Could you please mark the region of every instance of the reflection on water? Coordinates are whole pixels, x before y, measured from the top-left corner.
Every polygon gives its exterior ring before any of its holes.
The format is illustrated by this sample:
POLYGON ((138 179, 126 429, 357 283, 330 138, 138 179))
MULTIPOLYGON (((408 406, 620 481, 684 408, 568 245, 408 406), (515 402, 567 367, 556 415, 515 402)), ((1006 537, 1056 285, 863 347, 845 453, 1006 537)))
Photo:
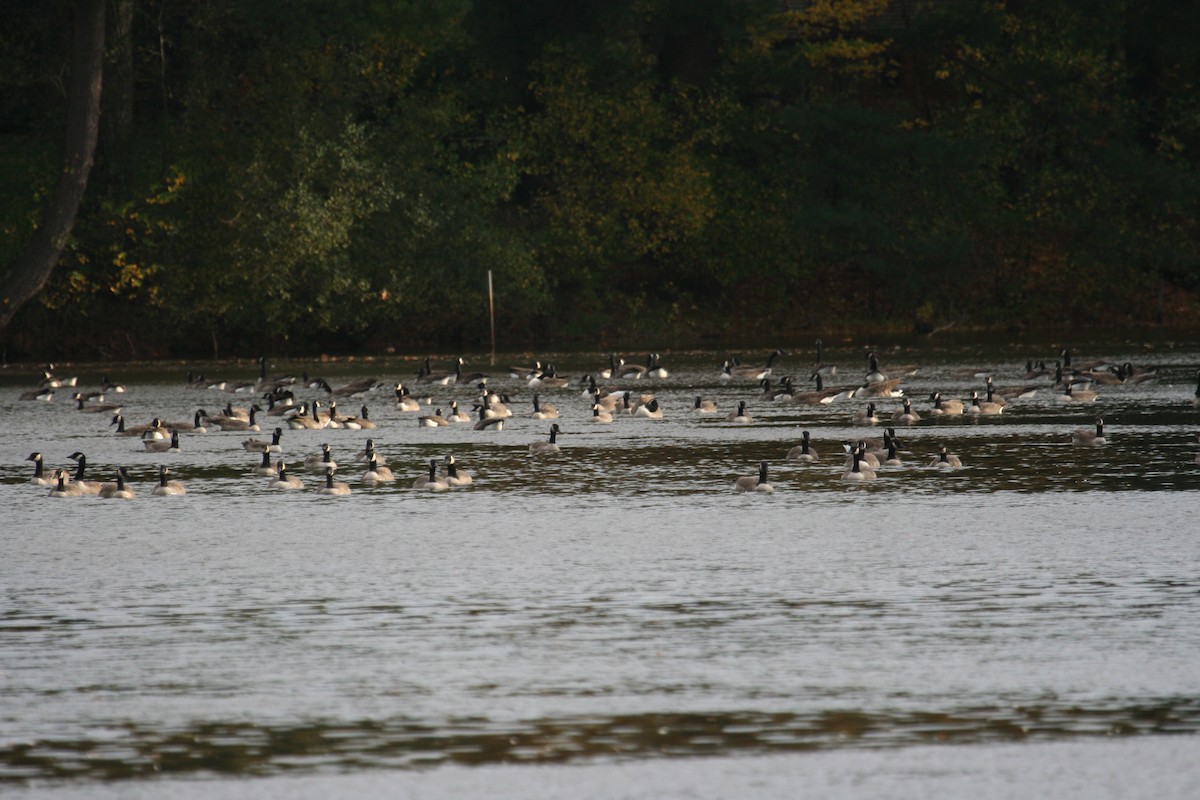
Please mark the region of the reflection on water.
MULTIPOLYGON (((844 483, 841 441, 880 436, 882 427, 852 424, 860 400, 810 406, 772 402, 754 382, 720 379, 721 353, 672 357, 670 378, 629 387, 654 392, 667 412, 663 421, 621 416, 611 425, 594 425, 579 386, 541 393, 560 409, 560 454, 531 458, 527 443, 545 439, 550 422, 515 415, 500 432, 421 427, 392 402, 391 387, 412 365, 382 361, 343 369, 339 385, 369 372, 388 383, 367 398, 377 431, 285 431, 284 452, 309 491, 271 493, 237 431, 184 435, 180 454, 152 453, 67 403, 18 400, 23 385, 0 386, 0 500, 7 516, 0 542, 0 780, 129 778, 167 772, 246 774, 518 762, 537 763, 1070 737, 1195 733, 1200 722, 1194 668, 1200 653, 1200 587, 1195 541, 1200 412, 1192 403, 1199 352, 1191 347, 1154 352, 1158 381, 1101 387, 1095 404, 1063 404, 1047 384, 994 416, 932 419, 897 427, 902 461, 863 486, 844 483), (128 466, 135 500, 53 499, 29 483, 32 450, 57 469, 75 449, 87 453, 90 477, 110 479, 116 465, 128 466), (409 488, 431 459, 450 454, 476 478, 469 488, 433 494, 409 488), (317 476, 299 467, 327 441, 354 494, 341 498, 316 495, 317 476), (352 458, 369 434, 400 480, 368 487, 352 458), (697 394, 728 410, 744 399, 756 422, 744 426, 688 413, 697 394), (768 460, 774 495, 734 494, 730 484, 768 460), (189 486, 183 497, 152 497, 159 463, 189 486), (1108 445, 1073 446, 1070 431, 1092 426, 1098 414, 1105 418, 1108 445), (784 460, 806 429, 822 461, 808 466, 784 460), (927 467, 941 444, 962 457, 964 468, 946 472, 927 467)), ((941 348, 888 354, 881 362, 925 361, 902 385, 923 414, 931 391, 968 398, 984 368, 1005 384, 1021 380, 1025 355, 941 348)), ((179 419, 249 397, 184 387, 179 376, 130 376, 123 404, 129 420, 179 419)), ((471 406, 472 387, 426 387, 437 407, 471 406)), ((525 410, 532 393, 523 382, 500 375, 491 382, 525 410)), ((575 379, 605 359, 594 354, 557 359, 575 379)), ((846 350, 841 371, 862 373, 862 353, 846 350)), ((777 368, 803 377, 808 363, 792 354, 777 368)), ((1144 362, 1143 353, 1114 351, 1111 360, 1144 362)), ((878 406, 889 416, 900 400, 883 399, 878 406)))

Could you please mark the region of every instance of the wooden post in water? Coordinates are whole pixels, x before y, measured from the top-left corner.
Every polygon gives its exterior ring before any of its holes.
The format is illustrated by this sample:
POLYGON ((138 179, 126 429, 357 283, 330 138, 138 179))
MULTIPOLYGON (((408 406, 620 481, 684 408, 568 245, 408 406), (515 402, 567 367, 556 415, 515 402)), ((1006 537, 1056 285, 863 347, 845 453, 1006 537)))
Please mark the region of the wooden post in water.
POLYGON ((495 319, 494 310, 493 280, 492 275, 492 271, 488 269, 488 279, 489 311, 491 334, 491 366, 495 366, 496 352, 495 319))

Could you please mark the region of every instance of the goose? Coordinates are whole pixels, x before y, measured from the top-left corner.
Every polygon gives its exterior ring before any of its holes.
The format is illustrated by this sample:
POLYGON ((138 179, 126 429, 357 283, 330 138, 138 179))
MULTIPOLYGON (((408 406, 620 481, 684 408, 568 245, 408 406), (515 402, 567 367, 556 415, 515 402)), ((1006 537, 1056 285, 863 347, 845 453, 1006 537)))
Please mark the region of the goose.
POLYGON ((836 374, 837 368, 835 364, 824 364, 822 357, 822 339, 815 340, 816 356, 815 363, 812 369, 813 374, 828 376, 832 376, 836 374))
POLYGON ((55 479, 45 475, 43 454, 40 452, 34 452, 29 455, 26 460, 34 462, 35 466, 34 474, 30 480, 31 484, 37 486, 51 486, 55 484, 55 479))
POLYGON ((262 399, 268 401, 268 407, 265 413, 270 416, 284 416, 292 412, 295 408, 294 402, 295 398, 293 393, 289 391, 283 392, 267 392, 262 395, 262 399))
POLYGON ((46 401, 47 402, 52 401, 55 395, 55 388, 41 387, 40 388, 28 390, 23 392, 19 395, 19 400, 25 401, 34 400, 46 401))
POLYGON ((726 417, 726 421, 737 424, 752 424, 753 418, 746 413, 746 405, 745 401, 739 401, 737 410, 729 413, 726 417))
POLYGON ((381 465, 386 465, 386 460, 382 455, 378 455, 374 447, 373 439, 367 438, 364 449, 358 452, 355 457, 355 462, 365 463, 369 463, 372 456, 377 456, 377 461, 381 465))
POLYGON ((266 356, 259 356, 257 360, 260 368, 258 384, 259 390, 265 390, 274 387, 293 385, 297 383, 298 379, 294 374, 284 373, 278 373, 271 375, 267 375, 267 361, 266 356))
POLYGON ((319 471, 329 468, 336 470, 338 466, 336 462, 332 460, 331 453, 331 449, 328 443, 323 443, 321 446, 322 453, 310 455, 304 460, 304 469, 307 471, 319 471))
POLYGON ((423 415, 418 418, 418 427, 444 427, 450 425, 449 420, 442 415, 442 409, 438 408, 433 414, 423 415))
POLYGON ((786 457, 787 461, 795 461, 801 463, 816 463, 820 461, 819 454, 811 447, 810 431, 803 431, 800 443, 789 450, 786 457))
POLYGON ((268 483, 268 488, 276 490, 294 490, 303 488, 303 483, 300 478, 288 475, 285 461, 279 460, 276 465, 276 469, 275 478, 268 483))
POLYGON ((489 430, 502 431, 504 426, 505 416, 498 416, 485 402, 478 407, 479 418, 473 426, 473 430, 489 430))
POLYGON ((326 392, 330 399, 339 397, 346 398, 358 398, 374 390, 379 383, 372 377, 365 377, 333 389, 325 380, 321 381, 321 388, 326 392))
POLYGON ((820 372, 815 372, 810 375, 810 380, 814 380, 816 384, 816 390, 803 392, 791 391, 787 402, 798 405, 806 405, 827 404, 833 401, 830 399, 840 391, 836 389, 829 390, 825 388, 823 377, 820 372))
POLYGON ((334 480, 334 469, 326 466, 325 473, 325 483, 318 488, 317 493, 322 495, 343 496, 351 494, 351 490, 348 484, 344 482, 334 480))
POLYGON ((125 393, 128 388, 124 385, 119 383, 113 382, 108 374, 101 375, 100 383, 102 392, 109 393, 125 393))
POLYGON ((1031 380, 1035 378, 1044 377, 1053 373, 1047 367, 1044 361, 1040 361, 1035 364, 1032 360, 1027 360, 1025 367, 1025 372, 1023 378, 1026 380, 1031 380))
POLYGON ((613 415, 611 411, 603 409, 599 403, 593 403, 591 407, 592 411, 591 421, 594 423, 605 424, 613 423, 613 415))
POLYGON ((600 393, 592 397, 592 402, 600 407, 603 411, 614 412, 624 403, 624 397, 626 393, 622 392, 614 393, 608 393, 602 390, 600 393))
POLYGON ((262 456, 260 465, 256 467, 252 470, 252 474, 256 475, 269 477, 276 475, 277 469, 272 465, 271 458, 272 454, 268 445, 264 445, 261 449, 262 456))
POLYGON ((664 379, 669 377, 669 372, 661 365, 660 360, 661 357, 659 353, 652 353, 648 355, 647 371, 646 376, 655 379, 664 379))
POLYGON ((885 435, 885 440, 887 444, 887 451, 885 460, 882 462, 882 466, 902 466, 903 462, 899 457, 897 451, 897 444, 895 440, 889 436, 885 435))
POLYGON ((445 459, 445 474, 441 478, 452 488, 460 487, 469 485, 473 483, 473 478, 468 472, 459 470, 457 464, 453 455, 447 455, 445 459))
POLYGON ((863 470, 868 470, 873 471, 879 468, 881 463, 876 452, 868 449, 866 441, 860 440, 857 444, 849 442, 849 449, 850 457, 847 458, 844 465, 848 468, 853 466, 853 454, 858 453, 859 466, 863 470))
POLYGON ((1085 429, 1077 429, 1072 434, 1072 444, 1085 446, 1102 445, 1106 444, 1106 439, 1104 433, 1104 423, 1101 417, 1097 417, 1095 421, 1095 430, 1085 429))
POLYGON ((127 487, 125 483, 126 475, 126 469, 122 467, 117 470, 115 482, 103 484, 98 494, 99 497, 109 499, 133 499, 136 495, 134 490, 127 487))
POLYGON ((872 402, 867 404, 865 410, 860 410, 853 413, 851 422, 854 424, 875 424, 880 421, 876 413, 875 404, 872 402))
POLYGON ((325 427, 321 419, 314 415, 310 410, 309 404, 306 402, 300 405, 295 412, 286 418, 286 423, 289 428, 295 430, 319 430, 325 427))
POLYGON ((764 365, 759 367, 726 362, 726 370, 731 378, 748 379, 758 381, 772 374, 774 361, 785 353, 781 350, 775 349, 768 356, 764 365))
POLYGON ((396 404, 397 410, 404 412, 413 412, 420 411, 420 405, 418 401, 410 395, 409 390, 401 383, 397 383, 395 388, 396 404))
POLYGON ((251 406, 246 419, 234 416, 224 415, 208 419, 223 431, 234 431, 257 432, 261 430, 255 419, 257 412, 262 409, 256 404, 251 406))
POLYGON ((388 467, 380 463, 376 454, 372 452, 369 458, 368 467, 362 478, 363 483, 371 485, 376 485, 380 483, 385 483, 394 482, 395 478, 392 470, 388 467))
POLYGON ((412 488, 430 491, 445 491, 450 488, 448 483, 437 476, 437 463, 436 459, 430 459, 428 474, 417 478, 412 485, 412 488))
POLYGON ((198 409, 194 414, 190 423, 178 422, 167 423, 166 428, 200 434, 207 433, 207 428, 205 424, 207 412, 202 409, 198 409))
POLYGON ((893 378, 873 383, 865 381, 853 391, 851 397, 876 397, 895 398, 904 396, 904 390, 899 388, 903 378, 893 378))
POLYGON ((466 364, 465 360, 461 356, 456 360, 455 375, 455 383, 464 384, 462 383, 471 384, 485 383, 490 378, 486 373, 478 372, 464 373, 463 368, 466 364))
POLYGON ((179 431, 171 430, 169 439, 163 439, 143 438, 143 444, 146 451, 153 453, 180 453, 179 431))
POLYGON ((977 391, 973 391, 971 405, 965 408, 965 413, 976 415, 993 415, 1002 413, 1005 407, 997 403, 980 400, 977 391))
POLYGON ((479 402, 485 409, 486 416, 506 418, 514 416, 508 405, 509 399, 507 395, 497 395, 494 391, 488 390, 484 384, 479 384, 481 394, 479 402))
POLYGON ((940 469, 953 469, 960 468, 962 464, 961 460, 957 455, 949 454, 946 447, 942 445, 939 450, 939 455, 934 458, 930 463, 929 467, 940 469))
POLYGON ((876 384, 885 382, 889 380, 887 376, 880 371, 876 353, 872 351, 868 354, 869 368, 864 380, 869 384, 876 384))
POLYGON ((909 399, 905 398, 903 401, 903 408, 893 413, 892 420, 898 422, 908 424, 913 424, 919 422, 920 418, 919 414, 912 408, 909 399))
POLYGON ((186 489, 183 483, 178 480, 168 480, 166 476, 171 472, 165 465, 159 465, 159 482, 152 492, 153 495, 160 496, 177 496, 186 494, 186 489))
POLYGON ((953 399, 947 400, 942 398, 941 392, 935 391, 930 395, 930 399, 934 402, 934 407, 930 410, 930 414, 935 415, 962 415, 964 410, 964 405, 961 400, 953 399))
POLYGON ((768 481, 768 465, 766 461, 760 461, 759 467, 757 475, 740 476, 736 478, 733 484, 734 491, 741 492, 754 492, 771 493, 775 490, 768 481))
POLYGON ((540 373, 542 369, 542 365, 540 361, 535 361, 535 365, 531 367, 521 366, 513 366, 509 367, 509 377, 517 379, 527 381, 536 375, 540 373))
POLYGON ((648 402, 643 404, 639 404, 633 412, 634 416, 650 419, 663 419, 663 412, 656 398, 650 398, 648 402))
POLYGON ((1089 389, 1081 388, 1076 388, 1076 384, 1068 384, 1062 394, 1057 395, 1058 402, 1089 403, 1095 402, 1097 398, 1097 392, 1089 389))
POLYGON ((704 399, 700 396, 696 396, 694 400, 694 405, 690 412, 696 414, 712 414, 718 412, 718 407, 716 401, 709 399, 704 399))
POLYGON ((358 430, 372 430, 377 429, 377 425, 369 416, 369 409, 367 405, 363 404, 357 417, 352 417, 346 420, 344 424, 347 429, 358 430))
POLYGON ((336 400, 330 400, 328 408, 328 415, 325 421, 325 427, 330 429, 339 430, 346 428, 346 421, 351 418, 338 413, 336 400))
POLYGON ((1006 398, 997 391, 993 383, 991 375, 988 375, 985 382, 986 401, 1003 406, 1007 404, 1006 398))
POLYGON ((543 373, 531 377, 527 383, 529 389, 560 389, 569 387, 570 383, 569 379, 557 375, 555 365, 550 362, 543 373))
POLYGON ((43 371, 43 378, 40 384, 46 388, 58 388, 75 387, 77 384, 77 378, 73 376, 68 378, 60 378, 53 375, 54 364, 48 364, 46 370, 43 371))
POLYGON ((305 388, 314 389, 319 389, 328 385, 327 381, 323 378, 319 376, 314 376, 310 377, 306 370, 303 370, 301 383, 305 388))
POLYGON ((460 410, 457 401, 452 401, 450 405, 450 411, 446 418, 449 422, 454 423, 470 422, 471 418, 469 414, 460 410))
POLYGON ((560 452, 560 447, 555 440, 560 430, 559 425, 554 422, 549 429, 549 437, 548 441, 539 441, 533 442, 528 445, 529 455, 540 455, 560 452))
POLYGON ((65 470, 55 470, 55 481, 47 496, 55 498, 61 498, 82 496, 84 493, 77 486, 67 481, 69 473, 65 470))
POLYGON ((86 403, 89 398, 85 397, 82 393, 76 392, 73 396, 77 403, 76 410, 85 413, 114 413, 122 410, 122 405, 117 403, 103 402, 97 401, 88 406, 86 403))
POLYGON ((849 468, 842 474, 841 479, 845 481, 862 482, 876 479, 876 473, 868 468, 863 468, 862 459, 862 455, 858 448, 854 447, 850 452, 851 464, 849 468))
POLYGON ((282 453, 281 445, 282 427, 276 427, 273 432, 271 440, 269 441, 251 438, 243 441, 242 444, 243 449, 249 452, 261 452, 264 448, 271 453, 282 453))
POLYGON ((96 494, 100 491, 101 483, 85 479, 86 464, 87 458, 82 452, 76 451, 68 457, 77 462, 77 468, 70 485, 78 488, 78 491, 83 494, 96 494))
POLYGON ((419 383, 425 382, 443 385, 449 385, 455 383, 457 379, 457 375, 447 370, 432 370, 430 357, 426 356, 424 360, 424 365, 419 371, 416 380, 419 383))
POLYGON ((622 358, 618 363, 617 368, 611 377, 617 378, 640 379, 648 374, 648 367, 636 364, 626 363, 622 358))
POLYGON ((555 406, 548 404, 540 404, 538 394, 533 394, 532 401, 533 411, 530 415, 530 418, 539 420, 552 419, 558 419, 559 413, 555 406))
POLYGON ((1134 366, 1131 362, 1125 361, 1118 369, 1118 373, 1122 378, 1124 383, 1139 383, 1156 379, 1159 371, 1155 368, 1143 368, 1134 366))

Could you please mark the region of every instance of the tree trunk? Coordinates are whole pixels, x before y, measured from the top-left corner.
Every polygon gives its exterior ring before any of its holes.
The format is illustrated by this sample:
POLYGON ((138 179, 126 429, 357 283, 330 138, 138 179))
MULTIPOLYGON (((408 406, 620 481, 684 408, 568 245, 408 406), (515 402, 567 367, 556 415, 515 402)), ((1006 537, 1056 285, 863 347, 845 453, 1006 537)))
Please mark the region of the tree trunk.
POLYGON ((98 174, 93 178, 101 180, 101 185, 92 188, 125 193, 129 168, 129 143, 133 127, 133 0, 110 0, 111 5, 107 22, 107 54, 104 70, 100 136, 97 149, 98 174))
POLYGON ((40 292, 52 273, 73 228, 77 212, 85 191, 98 137, 105 36, 105 0, 78 0, 72 46, 70 79, 67 96, 66 138, 62 171, 41 223, 26 246, 0 278, 0 331, 5 329, 22 306, 40 292))

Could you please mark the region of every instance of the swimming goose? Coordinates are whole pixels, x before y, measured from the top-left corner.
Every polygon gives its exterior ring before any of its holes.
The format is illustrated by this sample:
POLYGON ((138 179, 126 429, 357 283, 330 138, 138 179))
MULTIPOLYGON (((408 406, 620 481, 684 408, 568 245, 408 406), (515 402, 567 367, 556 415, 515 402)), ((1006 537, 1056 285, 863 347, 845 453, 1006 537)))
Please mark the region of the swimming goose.
POLYGON ((897 422, 908 424, 919 422, 920 418, 919 414, 912 408, 909 399, 906 397, 903 401, 903 408, 893 413, 892 419, 897 422))
POLYGON ((453 455, 447 455, 445 459, 445 474, 440 476, 451 488, 466 486, 473 483, 473 478, 468 472, 458 469, 457 464, 453 455))
POLYGON ((542 369, 542 365, 540 361, 535 361, 535 365, 531 367, 521 366, 511 366, 509 369, 509 376, 516 379, 527 381, 536 375, 540 373, 542 369))
POLYGON ((417 418, 419 427, 444 427, 449 425, 449 420, 442 415, 442 409, 438 408, 433 414, 423 415, 417 418))
MULTIPOLYGON (((286 417, 286 423, 290 429, 297 430, 319 430, 325 427, 324 421, 311 412, 308 402, 304 402, 290 415, 286 417)), ((314 401, 314 408, 318 401, 314 401)))
POLYGON ((533 411, 530 415, 530 418, 542 420, 547 419, 555 419, 559 417, 559 413, 556 407, 550 404, 541 404, 538 395, 534 393, 532 400, 533 411))
POLYGON ((880 421, 876 413, 875 404, 872 402, 867 404, 865 410, 860 410, 853 413, 851 422, 854 424, 875 424, 880 421))
POLYGON ((637 405, 633 412, 634 416, 651 419, 663 419, 663 412, 659 405, 658 400, 652 396, 647 403, 637 405))
POLYGON ((370 419, 368 406, 364 403, 360 408, 360 414, 356 417, 351 417, 345 420, 343 424, 347 429, 358 430, 372 430, 377 429, 376 423, 370 419))
POLYGON ((740 476, 736 478, 733 484, 734 491, 743 492, 756 492, 771 493, 774 491, 767 479, 768 475, 768 465, 766 461, 760 461, 759 468, 757 475, 740 476))
POLYGON ((740 424, 749 424, 753 423, 753 418, 746 413, 746 405, 745 401, 739 401, 737 410, 729 412, 726 416, 726 421, 731 423, 740 424))
POLYGON ((226 413, 220 416, 208 419, 223 431, 236 431, 259 432, 260 428, 255 419, 256 413, 262 409, 256 404, 250 407, 246 420, 236 416, 230 416, 226 413))
POLYGON ((206 412, 200 408, 193 416, 191 420, 187 422, 180 421, 176 422, 163 422, 162 425, 169 430, 177 430, 181 432, 198 433, 206 433, 207 429, 204 424, 206 416, 206 412))
POLYGON ((453 372, 446 370, 436 370, 432 369, 430 357, 426 356, 422 367, 417 374, 416 382, 420 383, 425 382, 443 385, 449 385, 455 383, 457 379, 457 375, 453 372))
POLYGON ((385 483, 394 482, 395 478, 392 470, 388 467, 380 463, 376 454, 373 451, 368 462, 369 466, 362 478, 363 483, 371 485, 376 485, 380 483, 385 483))
POLYGON ((84 494, 96 494, 100 491, 101 483, 85 479, 86 461, 86 457, 82 452, 76 451, 68 457, 77 462, 77 469, 71 481, 70 485, 78 488, 78 491, 84 494))
POLYGON ((279 460, 276 465, 276 477, 268 483, 268 488, 276 490, 294 490, 303 488, 303 483, 300 478, 288 475, 285 461, 279 460))
POLYGON ((852 397, 875 397, 896 398, 904 396, 904 390, 899 388, 904 378, 893 378, 873 383, 864 380, 862 385, 853 390, 852 397))
POLYGON ((869 470, 873 471, 879 467, 881 463, 878 456, 879 451, 868 449, 867 441, 861 440, 856 444, 848 441, 850 457, 845 460, 844 466, 848 468, 852 467, 854 454, 857 453, 859 463, 861 470, 869 470))
POLYGON ((776 348, 768 356, 763 367, 737 364, 736 360, 726 363, 725 373, 732 378, 753 380, 758 381, 772 374, 774 361, 785 352, 776 348))
MULTIPOLYGON (((355 457, 355 462, 364 462, 369 463, 372 457, 378 454, 374 447, 373 439, 367 438, 364 449, 358 452, 355 457)), ((386 460, 384 456, 378 455, 377 460, 380 465, 386 465, 386 460)))
POLYGON ((1091 403, 1097 399, 1097 392, 1089 389, 1081 388, 1076 388, 1077 384, 1068 384, 1063 393, 1057 396, 1058 402, 1091 403))
POLYGON ((414 481, 411 488, 429 491, 445 491, 450 488, 448 483, 437 476, 437 463, 436 459, 430 459, 429 464, 429 470, 427 475, 423 475, 414 481))
POLYGON ((854 446, 850 453, 851 463, 850 467, 842 474, 841 479, 845 481, 860 482, 877 479, 874 471, 868 468, 864 468, 862 461, 862 454, 858 448, 854 446))
POLYGON ((337 388, 333 388, 323 379, 320 387, 329 395, 328 399, 337 398, 359 398, 372 391, 377 387, 378 382, 372 377, 358 379, 337 388))
POLYGON ((23 392, 19 395, 19 400, 25 401, 29 400, 52 401, 55 395, 55 390, 52 388, 40 387, 40 388, 28 390, 23 392))
POLYGON ((694 405, 690 412, 698 414, 710 414, 718 412, 718 407, 715 401, 710 399, 703 399, 699 396, 695 396, 694 405))
POLYGON ((610 411, 602 409, 599 403, 593 403, 591 408, 593 413, 591 419, 593 423, 607 424, 613 422, 613 415, 610 411))
POLYGON ((935 415, 961 415, 964 411, 964 405, 961 400, 953 399, 947 400, 942 398, 941 392, 936 391, 931 394, 930 398, 934 403, 934 407, 930 410, 930 414, 935 415))
POLYGON ((267 360, 265 356, 261 356, 257 359, 260 367, 258 385, 260 392, 272 388, 297 384, 298 378, 293 374, 285 373, 267 374, 267 360))
POLYGON ((642 365, 626 363, 623 359, 621 359, 611 377, 617 378, 640 379, 647 374, 648 368, 642 365))
POLYGON ((478 411, 479 417, 473 426, 473 430, 487 430, 502 431, 504 426, 505 416, 498 415, 485 401, 477 407, 478 411))
POLYGON ((420 410, 420 405, 418 401, 411 396, 409 390, 401 383, 397 383, 395 388, 396 406, 399 411, 406 412, 415 412, 420 410))
POLYGON ((71 483, 66 482, 69 474, 66 470, 55 470, 55 481, 47 496, 55 498, 78 497, 84 494, 78 487, 71 483))
POLYGON ((556 437, 560 430, 559 425, 555 423, 550 426, 548 441, 539 441, 530 443, 528 449, 530 455, 540 455, 560 452, 560 447, 556 441, 556 437))
POLYGON ((257 475, 270 477, 276 475, 277 470, 273 465, 271 461, 271 452, 268 445, 261 447, 261 452, 262 456, 260 465, 256 467, 252 470, 252 474, 257 475))
POLYGON ((647 371, 646 375, 651 378, 658 379, 664 379, 669 377, 669 373, 665 368, 661 366, 660 359, 661 357, 659 353, 652 353, 648 355, 647 371))
POLYGON ((308 471, 322 471, 328 467, 335 470, 339 467, 336 462, 332 460, 331 453, 331 449, 329 443, 323 443, 321 446, 322 453, 309 455, 304 462, 304 469, 308 471))
POLYGON ((446 417, 449 422, 453 423, 470 422, 472 418, 467 413, 460 410, 457 401, 452 401, 450 405, 450 412, 446 417))
MULTIPOLYGON (((827 389, 824 384, 823 377, 820 372, 815 372, 810 375, 810 379, 816 382, 816 390, 803 392, 791 391, 787 402, 798 405, 830 404, 842 389, 827 389)), ((846 392, 853 391, 847 387, 846 392)))
POLYGON ((326 467, 325 472, 325 482, 317 489, 317 493, 322 495, 339 496, 345 496, 351 494, 350 486, 344 482, 334 480, 334 469, 326 467))
POLYGON ((268 402, 268 406, 265 413, 270 416, 284 416, 295 410, 294 396, 291 392, 287 392, 280 394, 272 392, 262 394, 262 398, 268 402))
POLYGON ((1053 374, 1047 367, 1044 361, 1035 362, 1031 360, 1027 360, 1025 367, 1024 380, 1030 380, 1035 378, 1044 377, 1053 374))
POLYGON ((810 432, 806 429, 802 434, 801 442, 789 450, 786 457, 787 460, 802 463, 816 463, 820 461, 819 455, 811 446, 810 432))
POLYGON ((971 405, 965 408, 965 413, 977 415, 993 415, 1002 413, 1004 409, 1003 405, 997 403, 980 400, 977 391, 973 391, 971 405))
POLYGON ((159 470, 159 483, 152 492, 153 495, 160 496, 177 496, 186 494, 186 489, 183 483, 178 480, 168 480, 166 476, 171 472, 165 465, 160 465, 159 470))
POLYGON ((171 430, 169 439, 165 439, 143 438, 143 444, 146 451, 154 453, 180 453, 179 431, 171 430))
POLYGON ((818 338, 815 342, 816 352, 815 362, 812 368, 812 373, 827 376, 832 376, 836 374, 837 368, 835 364, 824 364, 822 357, 822 340, 818 338))
POLYGON ((249 452, 261 452, 264 448, 271 453, 281 453, 281 444, 282 428, 276 427, 273 432, 271 440, 269 441, 251 438, 243 441, 242 444, 243 449, 249 452))
POLYGON ((949 454, 946 447, 942 445, 939 450, 939 455, 930 462, 930 467, 940 469, 953 469, 960 468, 962 464, 961 460, 957 455, 949 454))
POLYGON ((543 372, 530 378, 527 384, 530 389, 560 389, 569 387, 570 383, 569 379, 557 375, 555 365, 549 362, 543 372))
POLYGON ((902 466, 903 462, 899 457, 897 451, 897 442, 892 437, 885 435, 885 439, 887 446, 886 459, 882 462, 882 466, 902 466))
POLYGON ((1097 417, 1095 421, 1095 430, 1085 429, 1077 429, 1072 434, 1072 443, 1076 445, 1089 446, 1106 444, 1106 439, 1104 433, 1104 423, 1101 417, 1097 417))
MULTIPOLYGON (((105 402, 98 400, 90 405, 86 404, 89 399, 96 399, 86 397, 83 393, 76 392, 73 396, 77 403, 76 410, 85 413, 114 413, 122 409, 122 405, 117 403, 105 402)), ((103 398, 103 394, 99 394, 99 398, 103 398)))
POLYGON ((1156 379, 1158 376, 1158 372, 1157 368, 1148 368, 1136 367, 1130 362, 1126 361, 1117 368, 1117 374, 1122 378, 1122 382, 1134 384, 1156 379))
POLYGON ((867 373, 865 379, 868 384, 875 384, 882 383, 888 380, 888 377, 880 371, 876 353, 872 351, 868 353, 869 368, 867 373))
POLYGON ((133 499, 136 495, 134 490, 126 486, 125 481, 127 475, 127 471, 125 467, 121 467, 117 470, 115 482, 107 483, 103 484, 98 494, 99 497, 110 499, 133 499))
POLYGON ((774 402, 790 402, 793 393, 792 378, 788 375, 780 379, 778 387, 772 387, 770 377, 762 379, 759 383, 763 390, 763 397, 774 402))
POLYGON ((56 479, 45 475, 44 468, 44 461, 42 453, 38 452, 34 452, 29 455, 26 460, 34 462, 35 466, 35 471, 30 481, 31 485, 42 486, 50 486, 54 485, 56 479))

